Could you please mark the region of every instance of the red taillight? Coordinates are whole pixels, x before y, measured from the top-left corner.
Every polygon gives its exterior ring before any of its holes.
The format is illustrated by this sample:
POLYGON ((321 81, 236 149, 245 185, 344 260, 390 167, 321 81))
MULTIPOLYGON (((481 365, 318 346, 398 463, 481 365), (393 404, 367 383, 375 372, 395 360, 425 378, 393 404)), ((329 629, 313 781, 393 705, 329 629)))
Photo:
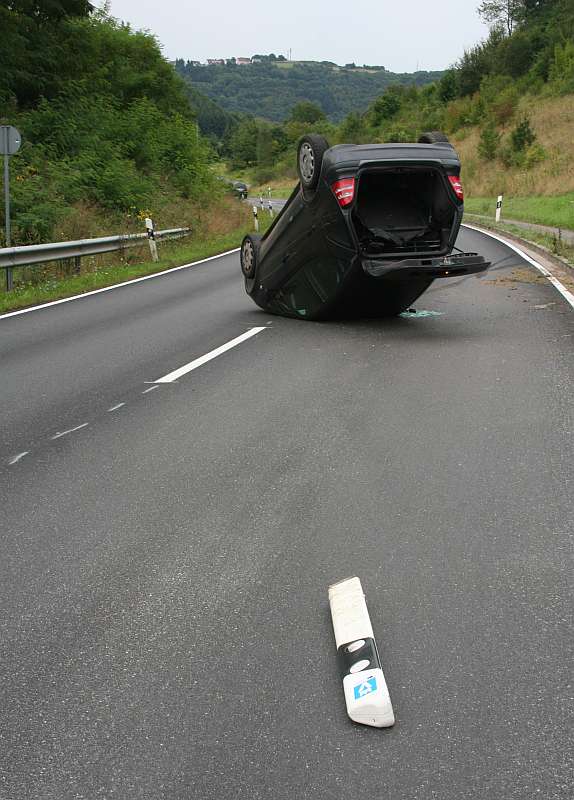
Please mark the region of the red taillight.
POLYGON ((337 199, 339 204, 343 208, 351 204, 354 198, 355 186, 355 178, 345 178, 337 181, 332 184, 331 188, 337 199))
POLYGON ((449 181, 457 196, 459 200, 464 200, 464 193, 462 185, 459 176, 455 176, 449 175, 448 177, 449 181))

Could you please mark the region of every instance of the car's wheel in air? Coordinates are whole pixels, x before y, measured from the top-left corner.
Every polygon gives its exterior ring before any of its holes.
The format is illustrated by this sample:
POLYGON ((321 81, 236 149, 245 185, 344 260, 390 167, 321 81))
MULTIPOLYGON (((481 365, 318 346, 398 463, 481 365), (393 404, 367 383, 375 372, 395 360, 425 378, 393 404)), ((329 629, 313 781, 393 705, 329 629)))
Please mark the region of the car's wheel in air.
POLYGON ((245 281, 245 287, 248 294, 251 294, 255 285, 257 271, 260 241, 260 237, 250 234, 245 237, 242 243, 240 253, 240 260, 241 268, 245 281))
POLYGON ((442 143, 451 144, 448 138, 442 131, 430 131, 426 132, 423 132, 418 139, 418 143, 431 144, 435 144, 442 143))
POLYGON ((299 178, 302 185, 305 190, 312 190, 317 187, 321 171, 322 162, 325 151, 329 149, 329 145, 327 141, 323 136, 316 134, 309 134, 302 137, 298 144, 297 157, 297 166, 299 178))

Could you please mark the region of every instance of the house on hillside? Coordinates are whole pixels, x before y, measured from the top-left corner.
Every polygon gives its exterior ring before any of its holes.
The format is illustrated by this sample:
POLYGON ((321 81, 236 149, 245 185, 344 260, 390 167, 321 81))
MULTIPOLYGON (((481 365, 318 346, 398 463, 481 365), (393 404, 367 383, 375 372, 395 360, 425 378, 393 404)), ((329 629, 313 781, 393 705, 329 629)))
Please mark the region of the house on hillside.
POLYGON ((251 64, 251 58, 240 57, 236 57, 235 62, 236 60, 236 64, 240 65, 244 65, 251 64))
POLYGON ((225 60, 220 58, 221 59, 207 59, 207 64, 210 65, 223 65, 225 64, 225 60))

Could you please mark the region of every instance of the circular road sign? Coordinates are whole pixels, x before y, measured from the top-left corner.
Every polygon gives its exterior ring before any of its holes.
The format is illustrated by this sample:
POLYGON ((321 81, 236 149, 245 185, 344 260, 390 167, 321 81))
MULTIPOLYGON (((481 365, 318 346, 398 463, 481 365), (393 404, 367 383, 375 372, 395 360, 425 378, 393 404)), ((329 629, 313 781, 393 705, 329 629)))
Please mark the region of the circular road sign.
POLYGON ((0 126, 0 155, 14 155, 19 151, 21 144, 21 136, 18 130, 12 126, 0 126))

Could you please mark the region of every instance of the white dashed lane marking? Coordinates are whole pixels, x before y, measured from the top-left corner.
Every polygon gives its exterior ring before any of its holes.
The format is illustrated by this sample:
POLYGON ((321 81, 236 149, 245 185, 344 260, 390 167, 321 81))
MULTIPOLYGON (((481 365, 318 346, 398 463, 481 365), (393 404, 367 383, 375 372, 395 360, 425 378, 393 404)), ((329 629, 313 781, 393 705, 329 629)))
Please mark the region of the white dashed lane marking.
POLYGON ((10 466, 17 464, 23 457, 27 455, 31 451, 23 451, 15 456, 11 459, 8 462, 10 466))
MULTIPOLYGON (((260 327, 254 327, 226 343, 176 370, 155 381, 149 383, 153 384, 142 391, 141 394, 146 394, 159 388, 160 384, 174 382, 180 377, 194 370, 266 329, 267 325, 260 327)), ((78 431, 89 426, 90 423, 86 422, 71 428, 57 432, 49 438, 52 441, 56 440, 78 431)), ((23 458, 31 452, 29 451, 24 451, 14 456, 7 462, 9 466, 15 465, 23 458)), ((108 408, 107 413, 115 412, 125 406, 126 402, 120 402, 108 408)))
POLYGON ((155 381, 156 384, 173 382, 184 375, 196 369, 204 364, 228 351, 248 339, 267 329, 265 325, 264 327, 254 327, 239 336, 219 347, 171 372, 155 381))
POLYGON ((60 438, 81 429, 88 426, 90 423, 84 423, 73 428, 57 433, 50 438, 53 440, 60 438))

